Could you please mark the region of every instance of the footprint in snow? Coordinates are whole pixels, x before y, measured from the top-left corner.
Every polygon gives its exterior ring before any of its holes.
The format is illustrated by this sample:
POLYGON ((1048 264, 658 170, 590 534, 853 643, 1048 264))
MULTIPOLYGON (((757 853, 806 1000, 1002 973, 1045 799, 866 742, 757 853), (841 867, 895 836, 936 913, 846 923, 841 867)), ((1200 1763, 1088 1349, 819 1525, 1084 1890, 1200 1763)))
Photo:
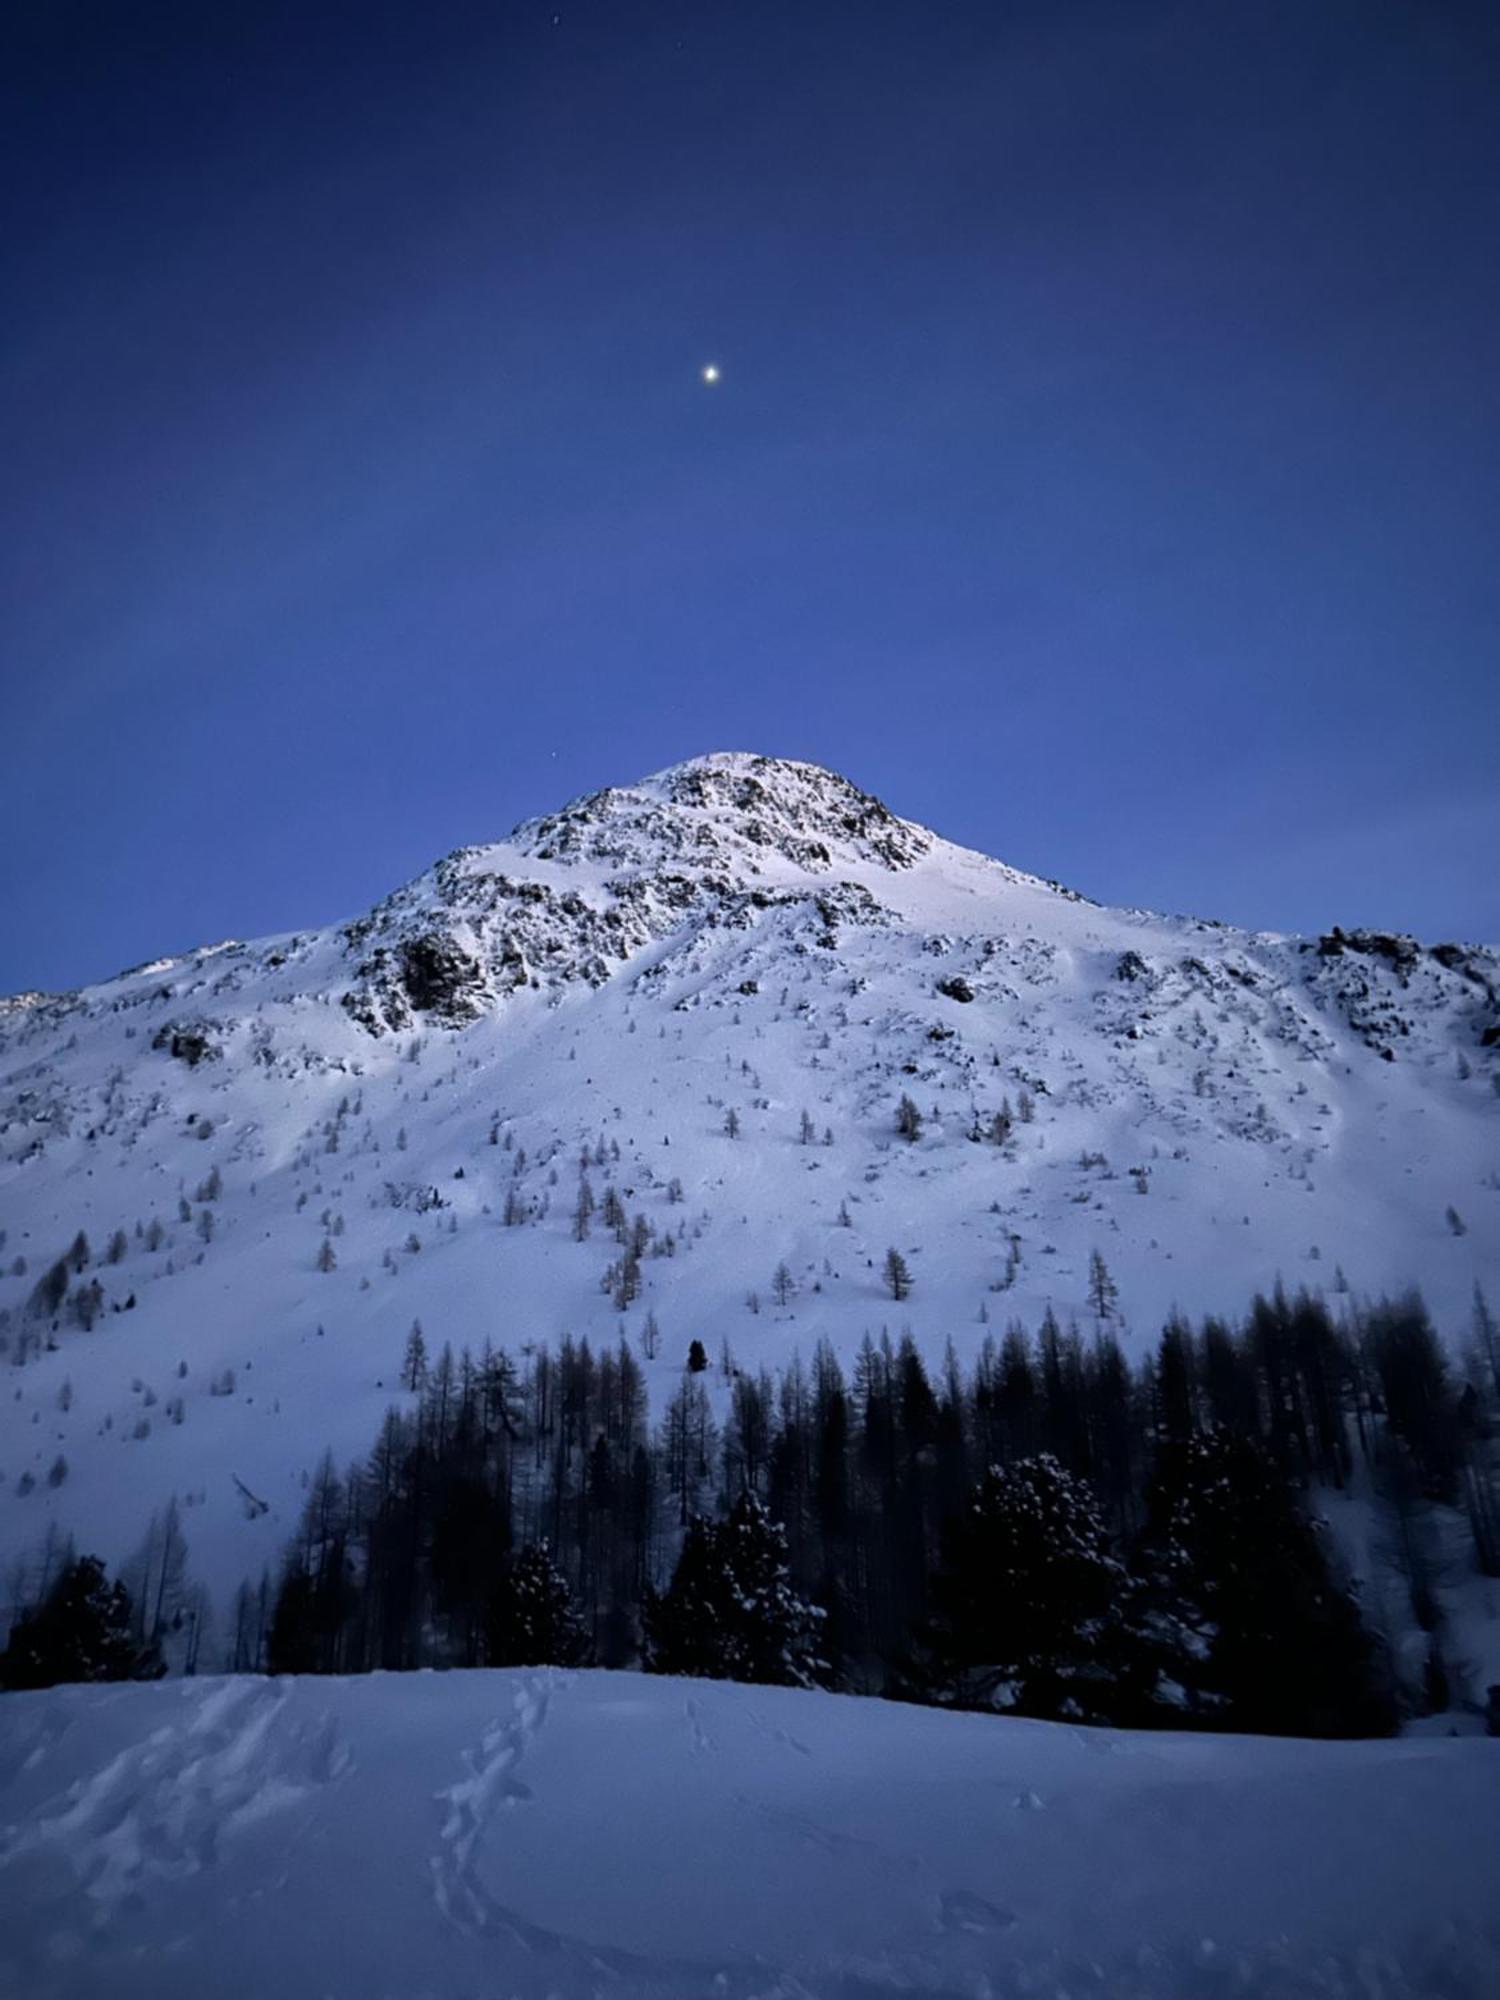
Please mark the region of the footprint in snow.
POLYGON ((484 1731, 477 1749, 463 1752, 468 1776, 435 1795, 447 1812, 439 1832, 440 1847, 430 1858, 434 1899, 445 1917, 457 1927, 475 1933, 502 1931, 518 1936, 516 1921, 494 1901, 477 1873, 476 1862, 481 1840, 498 1812, 531 1800, 531 1790, 516 1776, 516 1769, 546 1719, 549 1683, 540 1677, 523 1682, 514 1695, 512 1720, 491 1722, 484 1731))
POLYGON ((969 1891, 959 1890, 945 1893, 939 1899, 938 1927, 945 1932, 990 1933, 1011 1928, 1018 1920, 1014 1912, 1004 1909, 969 1891))
POLYGON ((188 1716, 181 1725, 163 1727, 126 1748, 47 1805, 25 1827, 9 1829, 0 1845, 0 1874, 28 1854, 52 1851, 63 1858, 92 1904, 96 1926, 105 1926, 119 1910, 139 1906, 155 1882, 189 1877, 217 1863, 221 1842, 303 1800, 311 1787, 330 1783, 348 1768, 349 1758, 330 1716, 304 1720, 281 1684, 235 1679, 204 1692, 190 1690, 188 1716))
POLYGON ((700 1755, 710 1751, 714 1748, 712 1740, 703 1728, 700 1719, 699 1705, 694 1699, 688 1698, 684 1704, 684 1715, 690 1727, 691 1748, 694 1755, 700 1755))

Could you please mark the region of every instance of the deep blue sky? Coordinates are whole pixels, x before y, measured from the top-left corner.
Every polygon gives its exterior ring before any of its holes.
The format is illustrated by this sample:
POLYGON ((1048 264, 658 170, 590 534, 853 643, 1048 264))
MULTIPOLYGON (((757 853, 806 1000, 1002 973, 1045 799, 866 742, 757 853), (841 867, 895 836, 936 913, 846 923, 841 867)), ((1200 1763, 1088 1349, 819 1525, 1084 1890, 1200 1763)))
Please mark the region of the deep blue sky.
POLYGON ((1381 922, 1438 935, 1500 938, 1500 28, 1492 4, 845 0, 550 0, 408 6, 49 4, 6 9, 0 65, 0 594, 0 989, 75 984, 156 952, 350 915, 454 845, 501 836, 518 817, 712 747, 760 749, 827 762, 944 833, 1107 898, 1286 928, 1381 922))

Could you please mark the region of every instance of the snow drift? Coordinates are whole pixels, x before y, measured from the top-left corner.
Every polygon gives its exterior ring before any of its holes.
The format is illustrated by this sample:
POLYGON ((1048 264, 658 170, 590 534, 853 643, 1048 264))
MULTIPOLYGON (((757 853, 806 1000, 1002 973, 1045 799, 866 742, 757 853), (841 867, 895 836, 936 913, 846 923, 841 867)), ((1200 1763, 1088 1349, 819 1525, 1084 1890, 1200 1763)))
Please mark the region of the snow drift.
POLYGON ((481 1673, 332 1680, 220 1680, 10 1696, 0 1706, 0 1992, 32 2000, 550 2000, 680 2000, 867 2000, 901 1991, 979 2000, 1015 1993, 1208 2000, 1231 1994, 1486 2000, 1500 1989, 1500 1744, 1479 1739, 1338 1744, 1106 1732, 927 1711, 854 1698, 617 1674, 481 1673))

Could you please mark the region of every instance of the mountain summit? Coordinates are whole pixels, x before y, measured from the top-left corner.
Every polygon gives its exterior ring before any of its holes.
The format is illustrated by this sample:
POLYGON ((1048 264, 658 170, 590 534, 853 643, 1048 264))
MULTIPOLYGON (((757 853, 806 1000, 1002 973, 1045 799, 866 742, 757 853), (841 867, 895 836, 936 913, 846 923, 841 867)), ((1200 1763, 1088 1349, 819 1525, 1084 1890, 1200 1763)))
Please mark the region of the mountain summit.
POLYGON ((1500 957, 1492 950, 1349 929, 1306 940, 1104 907, 943 840, 832 773, 807 764, 722 752, 576 800, 496 844, 460 849, 350 923, 161 959, 78 993, 0 1001, 0 1331, 15 1391, 0 1409, 0 1554, 74 1525, 114 1559, 169 1494, 193 1503, 195 1561, 234 1580, 274 1558, 313 1461, 363 1451, 393 1393, 414 1320, 431 1348, 629 1339, 663 1390, 695 1338, 751 1367, 907 1329, 928 1351, 971 1347, 1047 1309, 1151 1342, 1169 1310, 1234 1312, 1275 1282, 1370 1293, 1418 1282, 1449 1326, 1462 1326, 1475 1282, 1500 1283, 1500 957), (895 1299, 883 1273, 895 1248, 912 1283, 895 1299), (1097 1259, 1112 1276, 1114 1299, 1089 1283, 1097 1259))
POLYGON ((575 800, 559 814, 517 828, 514 843, 541 858, 616 858, 617 842, 609 837, 596 843, 586 829, 628 830, 668 855, 703 858, 715 853, 755 874, 775 855, 810 873, 843 865, 906 868, 930 849, 934 838, 840 776, 817 765, 750 754, 721 752, 690 759, 621 790, 612 788, 575 800))
POLYGON ((898 818, 879 801, 819 766, 739 753, 716 753, 679 764, 629 787, 612 787, 574 800, 556 813, 525 822, 503 843, 458 850, 343 933, 354 955, 354 983, 343 1004, 372 1033, 406 1028, 422 1013, 459 1026, 522 986, 583 980, 597 985, 644 947, 711 909, 722 915, 750 897, 789 899, 821 887, 909 869, 939 845, 928 831, 898 818))

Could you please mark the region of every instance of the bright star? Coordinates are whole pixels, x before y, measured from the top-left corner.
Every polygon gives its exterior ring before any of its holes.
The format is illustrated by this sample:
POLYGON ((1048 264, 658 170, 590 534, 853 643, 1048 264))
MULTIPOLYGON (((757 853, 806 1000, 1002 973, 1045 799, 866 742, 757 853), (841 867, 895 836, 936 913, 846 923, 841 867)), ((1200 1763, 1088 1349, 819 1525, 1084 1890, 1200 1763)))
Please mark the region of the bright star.
POLYGON ((720 379, 720 370, 716 364, 707 364, 701 371, 702 380, 707 385, 715 385, 720 379))

